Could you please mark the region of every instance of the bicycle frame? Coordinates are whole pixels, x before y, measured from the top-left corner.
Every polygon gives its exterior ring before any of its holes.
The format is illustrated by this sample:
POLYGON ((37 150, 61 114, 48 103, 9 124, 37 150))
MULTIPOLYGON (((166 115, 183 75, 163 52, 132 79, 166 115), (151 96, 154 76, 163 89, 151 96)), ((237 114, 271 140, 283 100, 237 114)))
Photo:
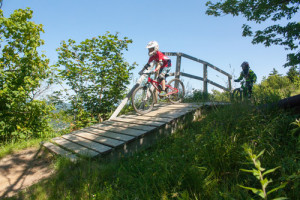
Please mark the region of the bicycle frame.
POLYGON ((239 91, 241 96, 240 95, 241 99, 247 98, 248 94, 248 90, 246 86, 245 87, 246 82, 247 81, 243 80, 240 82, 241 86, 240 88, 237 88, 231 92, 234 93, 235 91, 239 91))
POLYGON ((248 91, 245 85, 245 81, 243 80, 241 83, 240 91, 241 91, 243 96, 246 97, 247 97, 248 93, 248 91))
MULTIPOLYGON (((157 91, 160 92, 161 92, 160 87, 159 89, 159 85, 161 85, 160 83, 150 78, 150 76, 148 76, 148 80, 147 83, 151 83, 149 84, 153 85, 154 89, 155 87, 157 91)), ((170 89, 171 91, 167 93, 167 96, 173 94, 178 93, 178 89, 177 88, 173 88, 173 87, 167 84, 166 83, 165 87, 170 89)))

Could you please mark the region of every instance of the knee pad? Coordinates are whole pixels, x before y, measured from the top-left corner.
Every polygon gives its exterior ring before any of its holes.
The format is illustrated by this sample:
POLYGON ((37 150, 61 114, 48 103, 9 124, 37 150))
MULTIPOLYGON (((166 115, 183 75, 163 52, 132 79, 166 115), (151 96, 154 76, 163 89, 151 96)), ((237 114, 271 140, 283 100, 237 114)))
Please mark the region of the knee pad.
POLYGON ((165 75, 166 74, 163 73, 159 74, 157 81, 158 80, 160 82, 165 79, 165 75))

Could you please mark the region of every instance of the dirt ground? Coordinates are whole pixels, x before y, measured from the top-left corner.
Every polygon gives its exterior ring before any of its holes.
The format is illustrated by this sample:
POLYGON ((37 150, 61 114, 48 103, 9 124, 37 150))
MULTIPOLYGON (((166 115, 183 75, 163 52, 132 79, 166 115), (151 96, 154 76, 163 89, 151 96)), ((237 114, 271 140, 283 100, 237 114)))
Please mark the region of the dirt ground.
POLYGON ((36 148, 29 148, 7 156, 0 160, 0 199, 6 197, 10 197, 14 195, 19 191, 24 189, 45 178, 49 177, 54 171, 51 165, 51 156, 42 149, 36 148))

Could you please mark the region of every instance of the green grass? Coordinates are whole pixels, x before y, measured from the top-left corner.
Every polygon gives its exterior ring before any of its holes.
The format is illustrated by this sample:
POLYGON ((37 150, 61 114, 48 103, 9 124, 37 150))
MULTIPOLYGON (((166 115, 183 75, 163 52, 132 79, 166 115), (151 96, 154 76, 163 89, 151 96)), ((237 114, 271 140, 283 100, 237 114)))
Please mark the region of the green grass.
POLYGON ((37 139, 32 139, 24 141, 13 142, 6 144, 1 145, 0 150, 0 158, 2 158, 7 155, 21 150, 26 148, 33 147, 38 147, 41 141, 42 143, 43 139, 39 139, 41 138, 37 139))
POLYGON ((248 164, 247 155, 243 148, 245 144, 257 154, 263 150, 266 152, 260 157, 262 168, 271 169, 281 166, 273 173, 267 175, 268 179, 274 179, 269 185, 267 190, 277 187, 284 183, 285 187, 271 194, 269 198, 286 197, 290 199, 297 199, 300 195, 300 170, 299 154, 300 148, 299 131, 293 132, 297 127, 291 124, 299 117, 299 113, 276 111, 259 111, 249 105, 234 105, 203 112, 202 118, 195 122, 189 123, 186 127, 148 149, 128 158, 113 162, 107 162, 92 160, 83 160, 75 164, 63 159, 56 159, 56 175, 49 179, 37 184, 22 192, 15 198, 26 199, 149 199, 245 199, 257 198, 254 194, 238 186, 243 185, 258 189, 260 185, 251 174, 241 172, 240 169, 249 169, 253 166, 248 164))

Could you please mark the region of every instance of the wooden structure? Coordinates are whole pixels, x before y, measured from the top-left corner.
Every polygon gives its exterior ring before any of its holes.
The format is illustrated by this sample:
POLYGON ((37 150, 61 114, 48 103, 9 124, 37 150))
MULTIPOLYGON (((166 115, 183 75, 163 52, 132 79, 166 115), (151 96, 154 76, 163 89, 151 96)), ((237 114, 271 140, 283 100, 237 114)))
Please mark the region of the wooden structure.
MULTIPOLYGON (((231 91, 231 82, 232 76, 224 71, 213 65, 207 62, 188 55, 183 53, 166 52, 162 52, 166 55, 169 56, 177 56, 176 65, 176 69, 175 73, 170 73, 170 76, 174 76, 175 74, 175 78, 180 78, 180 76, 184 76, 190 78, 198 80, 203 81, 203 91, 207 93, 208 91, 207 89, 208 83, 213 85, 226 91, 231 91), (181 60, 182 56, 189 59, 203 64, 203 77, 201 77, 194 75, 189 74, 182 72, 181 71, 181 60), (210 67, 215 70, 227 76, 228 78, 228 87, 225 87, 218 84, 208 79, 207 67, 210 67)), ((126 104, 131 97, 134 90, 141 84, 145 77, 145 75, 142 75, 134 86, 127 95, 121 102, 110 118, 111 119, 113 119, 117 117, 120 112, 126 104)), ((152 65, 146 72, 150 72, 153 67, 152 65)))
POLYGON ((192 121, 195 116, 199 115, 201 106, 206 105, 216 105, 213 103, 207 103, 197 104, 186 103, 182 104, 164 104, 156 105, 152 111, 144 115, 131 114, 118 117, 80 130, 74 131, 68 134, 53 139, 49 142, 44 143, 43 146, 56 154, 75 160, 79 157, 86 157, 109 158, 109 159, 116 158, 131 154, 141 149, 148 147, 154 143, 159 139, 174 132, 178 127, 181 124, 192 121))
MULTIPOLYGON (((155 105, 155 108, 150 112, 144 115, 131 114, 118 117, 119 114, 130 98, 133 92, 142 82, 146 76, 142 75, 135 85, 123 100, 112 115, 109 120, 80 130, 74 131, 68 134, 52 139, 51 142, 47 142, 43 144, 46 148, 55 153, 69 158, 72 160, 76 160, 78 156, 91 157, 107 157, 111 158, 118 157, 130 154, 142 148, 146 148, 162 137, 173 132, 177 127, 180 121, 181 122, 191 121, 195 115, 199 114, 199 109, 204 105, 215 105, 214 103, 188 104, 184 103, 178 104, 165 104, 155 105)), ((169 56, 177 56, 176 67, 176 72, 171 74, 177 78, 183 76, 203 81, 204 92, 207 92, 207 87, 208 83, 227 91, 231 91, 231 75, 207 62, 182 53, 163 52, 169 56), (181 72, 181 58, 184 57, 203 64, 203 77, 201 77, 181 72), (222 86, 208 79, 207 67, 210 67, 228 76, 228 87, 222 86)), ((154 67, 152 66, 145 72, 149 72, 154 67)))

